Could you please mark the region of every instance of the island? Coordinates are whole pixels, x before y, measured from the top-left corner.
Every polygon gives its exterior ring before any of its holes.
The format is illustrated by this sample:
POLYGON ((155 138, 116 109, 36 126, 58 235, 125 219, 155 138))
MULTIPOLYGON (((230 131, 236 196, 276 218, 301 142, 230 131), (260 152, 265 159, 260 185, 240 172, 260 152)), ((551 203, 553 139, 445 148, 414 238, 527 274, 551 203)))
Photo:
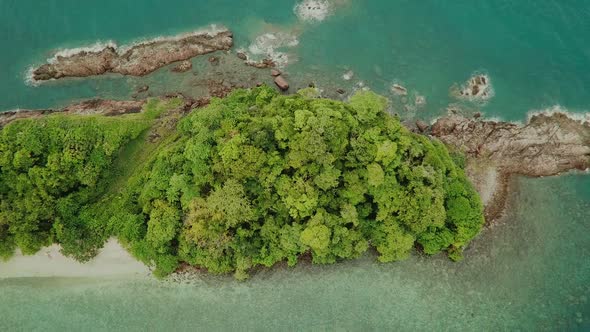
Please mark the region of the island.
POLYGON ((403 126, 398 117, 386 112, 387 99, 364 90, 344 102, 319 97, 317 89, 311 88, 286 96, 265 85, 248 89, 235 89, 228 96, 197 101, 181 95, 138 101, 93 100, 58 109, 0 113, 0 257, 9 258, 17 248, 29 255, 52 243, 60 244, 62 253, 81 261, 90 261, 110 238, 114 237, 139 260, 153 268, 156 276, 163 277, 180 270, 202 269, 214 273, 233 273, 237 279, 245 279, 253 269, 304 260, 322 264, 333 263, 374 251, 381 263, 405 259, 413 249, 428 256, 445 251, 452 260, 461 260, 463 250, 485 225, 484 214, 489 222, 501 214, 509 175, 543 176, 590 167, 590 124, 560 114, 534 116, 526 126, 468 118, 450 114, 418 134, 403 126))

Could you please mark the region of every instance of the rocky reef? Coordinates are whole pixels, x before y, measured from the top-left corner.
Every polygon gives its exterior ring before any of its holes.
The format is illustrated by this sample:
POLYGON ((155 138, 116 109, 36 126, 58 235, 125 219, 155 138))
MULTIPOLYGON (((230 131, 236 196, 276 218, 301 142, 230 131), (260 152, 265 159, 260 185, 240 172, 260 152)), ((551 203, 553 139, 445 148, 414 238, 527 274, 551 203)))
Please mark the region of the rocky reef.
POLYGON ((117 73, 125 75, 142 76, 174 62, 187 60, 196 56, 222 50, 229 50, 233 44, 233 35, 231 31, 224 29, 205 32, 198 32, 170 38, 161 38, 136 44, 129 47, 118 47, 112 43, 101 48, 64 51, 57 55, 46 63, 37 68, 32 70, 32 80, 39 81, 69 77, 84 77, 100 75, 107 73, 117 73))
POLYGON ((480 193, 486 207, 486 216, 489 221, 498 218, 503 212, 509 180, 512 175, 521 175, 535 177, 556 175, 571 170, 585 170, 590 168, 590 123, 574 119, 563 113, 533 115, 526 124, 522 125, 506 122, 499 122, 468 118, 455 114, 438 119, 431 127, 430 134, 447 144, 465 153, 467 160, 466 168, 468 175, 480 193))
POLYGON ((482 102, 488 100, 493 97, 494 93, 489 76, 482 74, 476 74, 470 78, 460 87, 455 86, 451 88, 451 94, 456 98, 482 102))

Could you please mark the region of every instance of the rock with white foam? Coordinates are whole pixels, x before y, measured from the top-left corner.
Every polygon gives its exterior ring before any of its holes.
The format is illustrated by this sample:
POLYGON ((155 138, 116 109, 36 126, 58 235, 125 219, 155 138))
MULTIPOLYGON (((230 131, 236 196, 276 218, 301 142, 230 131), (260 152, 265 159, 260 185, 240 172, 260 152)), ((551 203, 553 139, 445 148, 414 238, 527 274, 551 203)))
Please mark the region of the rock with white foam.
POLYGON ((347 81, 351 80, 354 76, 354 72, 351 70, 346 71, 342 76, 342 79, 346 81, 347 81))
POLYGON ((481 74, 477 74, 473 76, 459 88, 459 90, 455 92, 456 97, 473 101, 486 101, 493 97, 494 93, 491 81, 488 75, 481 74))
POLYGON ((45 64, 32 70, 32 80, 39 81, 69 77, 84 77, 100 75, 107 73, 119 73, 124 75, 141 76, 148 74, 168 64, 179 61, 184 61, 196 56, 222 50, 229 50, 233 44, 233 35, 231 31, 214 27, 212 31, 203 31, 166 38, 159 38, 118 48, 113 44, 107 44, 101 49, 96 47, 67 50, 59 52, 45 64))

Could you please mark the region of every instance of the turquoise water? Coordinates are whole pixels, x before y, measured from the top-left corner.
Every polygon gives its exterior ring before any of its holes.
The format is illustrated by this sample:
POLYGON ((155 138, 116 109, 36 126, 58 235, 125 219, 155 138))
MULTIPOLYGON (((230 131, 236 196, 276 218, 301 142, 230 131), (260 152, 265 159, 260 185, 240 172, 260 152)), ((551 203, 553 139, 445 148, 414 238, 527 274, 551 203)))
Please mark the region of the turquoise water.
MULTIPOLYGON (((448 95, 450 86, 464 82, 476 71, 490 75, 496 95, 485 105, 461 104, 465 107, 508 120, 523 120, 528 112, 559 104, 573 112, 590 111, 590 2, 582 0, 492 1, 333 0, 335 10, 322 22, 302 22, 292 13, 296 1, 155 1, 1 0, 0 9, 0 110, 53 107, 96 96, 128 99, 138 85, 149 84, 155 93, 195 90, 192 72, 182 76, 163 69, 140 79, 111 75, 90 79, 77 79, 49 82, 36 87, 25 84, 25 74, 30 65, 43 63, 55 50, 113 40, 123 44, 147 38, 195 30, 215 22, 233 29, 237 48, 249 46, 258 35, 269 32, 290 34, 299 40, 298 46, 284 49, 293 62, 284 69, 296 87, 315 80, 328 94, 340 86, 350 92, 359 81, 401 104, 389 91, 392 83, 404 84, 411 96, 424 95, 428 103, 419 109, 398 110, 402 116, 428 118, 445 113, 446 106, 457 101, 448 95), (354 79, 345 82, 340 76, 347 70, 354 71, 354 79)), ((347 330, 382 330, 396 327, 407 330, 590 330, 590 177, 586 174, 553 178, 516 180, 509 215, 504 222, 484 231, 466 253, 466 260, 455 264, 442 257, 427 258, 417 257, 397 264, 374 264, 371 257, 327 267, 309 266, 260 272, 244 284, 227 278, 203 277, 189 285, 167 284, 150 281, 75 279, 17 279, 0 281, 0 330, 59 330, 166 329, 347 330)), ((196 60, 196 77, 206 74, 206 60, 196 60)))
POLYGON ((590 177, 578 175, 561 178, 521 179, 514 184, 521 189, 510 201, 515 205, 505 222, 484 231, 468 250, 464 261, 454 264, 444 257, 416 257, 396 264, 377 264, 369 257, 332 266, 299 266, 293 269, 277 269, 260 272, 244 283, 223 277, 203 276, 189 284, 171 284, 154 281, 71 279, 16 279, 0 281, 0 330, 204 330, 257 330, 261 331, 304 330, 379 330, 426 331, 436 330, 475 331, 522 330, 526 331, 561 330, 587 330, 590 326, 590 226, 590 202, 580 197, 589 194, 590 177))

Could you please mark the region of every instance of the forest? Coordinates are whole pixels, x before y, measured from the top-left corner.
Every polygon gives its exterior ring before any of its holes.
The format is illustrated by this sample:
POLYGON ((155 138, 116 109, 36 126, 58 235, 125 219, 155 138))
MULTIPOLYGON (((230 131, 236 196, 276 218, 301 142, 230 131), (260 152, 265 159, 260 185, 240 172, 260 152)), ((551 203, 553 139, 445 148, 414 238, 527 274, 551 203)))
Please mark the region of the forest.
POLYGON ((387 99, 370 92, 359 92, 345 102, 315 97, 314 90, 305 90, 293 95, 282 95, 269 87, 237 90, 224 99, 214 98, 208 106, 194 110, 179 120, 168 113, 178 102, 151 100, 142 113, 115 117, 53 115, 40 119, 17 120, 0 131, 0 257, 9 258, 17 247, 29 255, 52 243, 59 243, 64 253, 82 261, 91 260, 109 237, 114 236, 138 259, 153 267, 155 276, 163 277, 173 272, 183 263, 215 273, 233 273, 238 280, 247 278, 251 270, 258 266, 270 267, 279 262, 293 266, 305 255, 314 263, 325 264, 358 257, 371 250, 381 263, 406 259, 413 250, 428 255, 446 252, 451 260, 461 260, 463 250, 479 232, 484 222, 482 202, 462 170, 461 157, 434 139, 410 132, 388 110, 387 99), (148 139, 154 131, 158 132, 158 140, 148 139))

